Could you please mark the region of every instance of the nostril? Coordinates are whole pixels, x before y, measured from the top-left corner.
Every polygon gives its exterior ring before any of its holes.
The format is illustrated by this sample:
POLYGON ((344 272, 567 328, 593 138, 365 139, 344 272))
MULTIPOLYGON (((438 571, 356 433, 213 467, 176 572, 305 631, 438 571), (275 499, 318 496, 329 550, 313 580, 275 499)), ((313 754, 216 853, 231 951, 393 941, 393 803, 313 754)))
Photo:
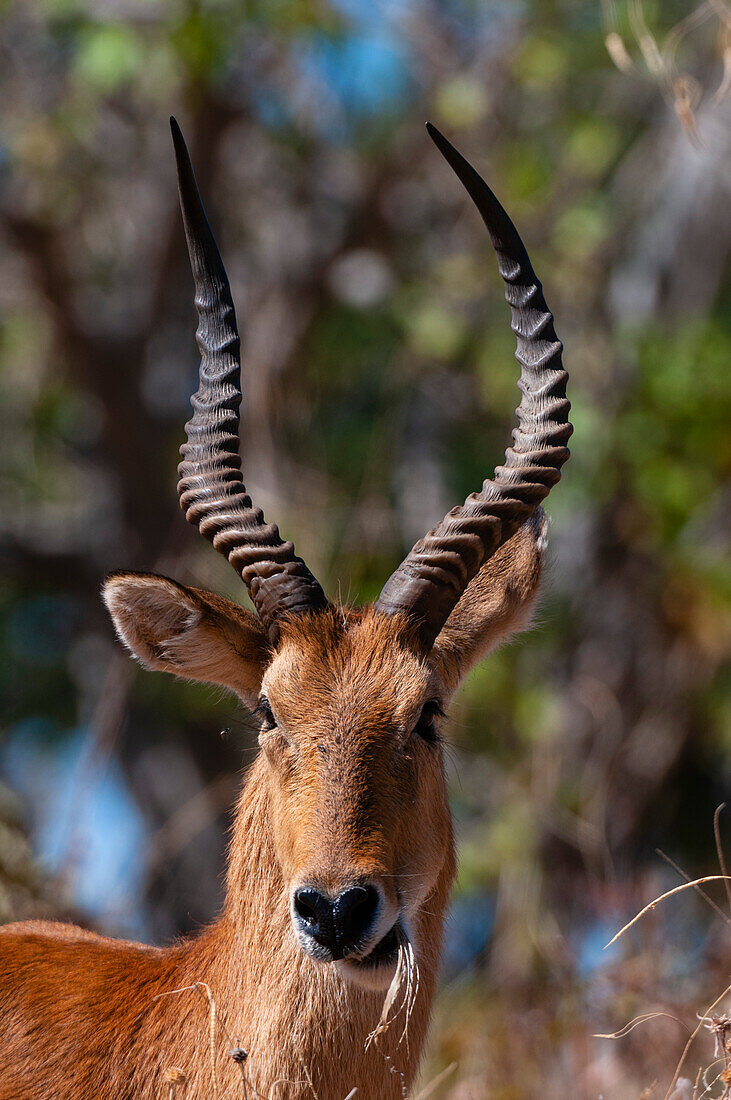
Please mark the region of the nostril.
POLYGON ((324 908, 331 908, 324 897, 315 890, 306 888, 295 891, 294 900, 294 908, 298 916, 307 926, 310 931, 314 933, 318 931, 324 908))
POLYGON ((358 886, 344 891, 335 900, 335 908, 344 944, 355 944, 370 928, 373 923, 379 903, 379 894, 373 886, 362 887, 358 886))
POLYGON ((313 942, 328 950, 332 959, 341 959, 357 948, 371 929, 375 920, 381 897, 373 886, 354 886, 341 892, 334 901, 310 886, 297 889, 292 898, 294 919, 309 946, 304 949, 309 951, 313 942))

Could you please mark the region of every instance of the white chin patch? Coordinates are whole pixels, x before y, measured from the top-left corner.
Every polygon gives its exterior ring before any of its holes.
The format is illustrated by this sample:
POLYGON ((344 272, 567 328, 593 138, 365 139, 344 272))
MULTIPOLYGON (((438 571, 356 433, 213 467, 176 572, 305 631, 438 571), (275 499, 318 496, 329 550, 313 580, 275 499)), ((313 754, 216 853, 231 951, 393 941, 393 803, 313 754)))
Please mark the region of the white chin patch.
POLYGON ((352 983, 364 989, 381 992, 388 989, 395 975, 399 959, 400 947, 404 942, 411 943, 411 939, 406 930, 403 916, 380 941, 379 941, 368 955, 362 958, 353 957, 338 962, 339 973, 352 983))
POLYGON ((394 976, 396 965, 396 961, 371 966, 346 959, 334 963, 340 975, 348 982, 363 989, 375 992, 383 992, 387 990, 394 976))

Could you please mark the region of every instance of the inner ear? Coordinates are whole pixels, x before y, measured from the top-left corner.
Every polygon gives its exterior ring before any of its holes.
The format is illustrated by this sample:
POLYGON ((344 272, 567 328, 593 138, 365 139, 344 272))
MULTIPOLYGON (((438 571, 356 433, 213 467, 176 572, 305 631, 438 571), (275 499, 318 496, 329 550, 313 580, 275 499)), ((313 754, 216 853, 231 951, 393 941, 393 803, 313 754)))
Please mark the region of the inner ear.
POLYGON ((433 658, 438 664, 443 678, 452 691, 472 666, 509 637, 530 625, 534 605, 538 593, 547 541, 548 521, 542 508, 538 507, 526 523, 487 561, 469 584, 438 636, 433 651, 433 658))
POLYGON ((164 650, 182 636, 199 626, 203 618, 203 608, 193 591, 167 578, 149 574, 119 573, 109 577, 104 587, 103 596, 120 639, 141 662, 150 668, 159 668, 164 658, 164 650))
POLYGON ((155 574, 120 573, 109 576, 103 591, 103 596, 120 639, 147 668, 167 672, 187 678, 219 684, 234 691, 250 704, 256 700, 264 670, 270 661, 271 653, 264 627, 256 616, 233 602, 206 591, 186 586, 155 574))

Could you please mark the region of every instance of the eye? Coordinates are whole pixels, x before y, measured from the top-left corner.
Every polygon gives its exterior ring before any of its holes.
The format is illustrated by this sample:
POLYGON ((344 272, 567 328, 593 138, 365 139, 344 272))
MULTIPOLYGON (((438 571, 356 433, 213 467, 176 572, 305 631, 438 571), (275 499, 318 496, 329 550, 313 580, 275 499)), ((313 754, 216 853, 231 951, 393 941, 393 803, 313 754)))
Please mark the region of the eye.
POLYGON ((439 737, 436 726, 436 719, 444 717, 444 712, 437 700, 430 700, 424 706, 420 717, 414 729, 414 733, 426 741, 433 743, 439 741, 439 737))
POLYGON ((276 729, 277 723, 274 717, 271 707, 267 698, 263 695, 259 700, 258 704, 254 709, 253 713, 261 720, 262 728, 262 732, 267 732, 276 729))

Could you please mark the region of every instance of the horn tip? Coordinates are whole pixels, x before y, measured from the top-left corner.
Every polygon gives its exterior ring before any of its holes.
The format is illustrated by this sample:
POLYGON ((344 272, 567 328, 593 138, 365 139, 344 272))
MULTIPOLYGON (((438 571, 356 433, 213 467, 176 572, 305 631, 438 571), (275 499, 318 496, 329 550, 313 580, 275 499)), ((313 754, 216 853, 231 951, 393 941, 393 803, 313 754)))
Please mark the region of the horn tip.
POLYGON ((445 149, 451 150, 453 148, 448 140, 436 126, 428 121, 425 124, 426 129, 429 136, 440 151, 444 153, 445 149))
POLYGON ((181 129, 175 117, 171 115, 169 119, 176 160, 180 171, 186 160, 189 160, 189 156, 186 143, 181 129))
POLYGON ((197 187, 189 151, 181 129, 174 116, 170 116, 170 123, 181 201, 185 205, 195 204, 195 198, 197 198, 197 187))

